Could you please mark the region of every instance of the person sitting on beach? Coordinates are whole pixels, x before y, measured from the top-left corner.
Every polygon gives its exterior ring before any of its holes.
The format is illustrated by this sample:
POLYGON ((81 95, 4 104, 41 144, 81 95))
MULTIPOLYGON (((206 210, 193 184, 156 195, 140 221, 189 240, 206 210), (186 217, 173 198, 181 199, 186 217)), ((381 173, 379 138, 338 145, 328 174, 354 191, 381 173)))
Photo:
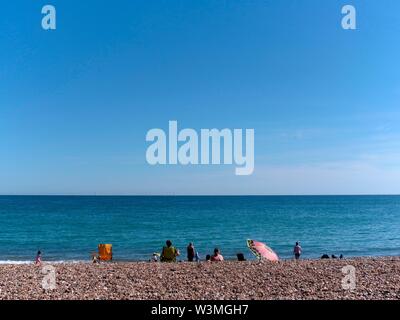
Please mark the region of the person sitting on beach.
POLYGON ((158 262, 159 253, 153 253, 152 258, 151 257, 150 262, 158 262))
POLYGON ((189 244, 187 248, 187 258, 189 262, 193 262, 194 259, 196 255, 195 249, 193 244, 192 242, 190 243, 189 244))
POLYGON ((222 255, 220 253, 219 249, 217 248, 214 249, 214 253, 211 257, 211 261, 214 262, 219 262, 224 261, 224 259, 222 255))
POLYGON ((163 247, 160 260, 162 261, 160 262, 176 262, 176 257, 180 255, 179 250, 177 250, 173 245, 172 247, 172 242, 169 240, 166 241, 166 246, 163 247))
POLYGON ((321 257, 321 259, 329 259, 329 256, 327 254, 323 254, 321 257))
POLYGON ((100 260, 97 252, 93 252, 91 255, 92 261, 93 264, 100 263, 100 260))
POLYGON ((211 261, 211 257, 208 253, 206 256, 206 262, 210 262, 211 261))
POLYGON ((293 250, 294 255, 296 260, 298 260, 299 259, 302 252, 302 249, 300 245, 299 246, 299 242, 296 242, 296 243, 293 250))
POLYGON ((41 251, 38 251, 35 259, 35 265, 41 265, 42 262, 41 251))

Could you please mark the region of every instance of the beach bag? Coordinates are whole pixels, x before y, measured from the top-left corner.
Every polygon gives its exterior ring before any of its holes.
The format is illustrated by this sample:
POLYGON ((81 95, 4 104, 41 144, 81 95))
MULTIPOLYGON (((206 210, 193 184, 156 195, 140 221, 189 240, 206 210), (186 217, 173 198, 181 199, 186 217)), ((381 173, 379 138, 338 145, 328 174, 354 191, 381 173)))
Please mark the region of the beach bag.
POLYGON ((102 261, 108 261, 112 260, 112 244, 100 244, 98 245, 99 259, 102 261))
POLYGON ((243 253, 237 253, 237 257, 238 261, 246 261, 246 260, 243 253))

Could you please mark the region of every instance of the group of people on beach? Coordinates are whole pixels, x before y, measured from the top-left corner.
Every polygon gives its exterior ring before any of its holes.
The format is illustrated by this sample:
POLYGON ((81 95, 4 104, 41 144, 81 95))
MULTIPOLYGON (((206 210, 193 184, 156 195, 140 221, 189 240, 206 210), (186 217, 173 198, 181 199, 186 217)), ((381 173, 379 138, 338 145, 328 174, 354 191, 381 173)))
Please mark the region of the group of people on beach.
MULTIPOLYGON (((163 262, 176 262, 177 257, 180 256, 180 250, 173 246, 171 240, 166 240, 166 246, 163 247, 161 254, 153 253, 153 257, 152 257, 151 261, 156 262, 160 261, 163 262)), ((199 253, 196 250, 193 243, 191 241, 186 248, 187 254, 187 261, 191 262, 195 261, 199 263, 200 259, 199 253)), ((212 255, 206 255, 206 262, 217 262, 224 261, 224 259, 220 252, 219 248, 215 248, 212 255)))
MULTIPOLYGON (((162 252, 160 256, 160 262, 176 262, 176 258, 180 255, 180 251, 172 245, 172 241, 168 240, 167 239, 166 244, 167 245, 162 248, 162 252)), ((191 241, 187 247, 187 261, 191 262, 196 261, 196 262, 200 261, 199 255, 191 241)), ((224 259, 220 252, 219 248, 215 248, 212 255, 206 255, 206 262, 217 262, 224 261, 224 259)), ((299 260, 302 253, 302 248, 299 242, 296 242, 293 251, 294 256, 296 260, 299 260)), ((158 254, 154 253, 151 261, 158 262, 158 254)), ((238 258, 241 254, 238 254, 238 258)))
MULTIPOLYGON (((296 260, 300 259, 301 253, 302 253, 302 249, 299 243, 300 242, 296 242, 295 247, 294 245, 293 253, 296 260)), ((330 259, 328 258, 337 259, 338 257, 336 255, 332 254, 331 257, 327 254, 323 254, 321 257, 321 259, 330 259)), ((339 259, 344 259, 344 258, 343 254, 340 254, 339 259)))
MULTIPOLYGON (((177 257, 180 256, 180 251, 171 244, 173 243, 169 240, 166 241, 166 246, 163 246, 161 255, 154 253, 152 259, 149 261, 158 262, 160 257, 160 262, 176 262, 177 257)), ((187 261, 192 262, 194 261, 199 262, 200 260, 199 254, 196 250, 193 243, 191 241, 187 247, 187 261)), ((215 248, 212 255, 206 255, 206 262, 219 262, 224 261, 224 259, 220 252, 219 248, 215 248)), ((298 242, 296 242, 293 251, 294 256, 296 260, 299 260, 302 253, 302 248, 298 242)), ((242 254, 238 254, 238 257, 243 255, 242 254)))
MULTIPOLYGON (((162 249, 161 254, 157 253, 153 253, 153 257, 149 261, 154 262, 162 261, 160 262, 176 262, 179 255, 180 257, 180 251, 172 244, 171 240, 167 240, 165 245, 162 249)), ((200 257, 198 252, 195 248, 194 245, 191 241, 186 248, 187 254, 187 262, 200 262, 200 257)), ((220 262, 225 260, 218 248, 215 248, 212 255, 208 254, 206 256, 206 262, 220 262)), ((293 251, 294 256, 295 260, 299 260, 302 253, 302 248, 299 242, 296 242, 293 251)), ((41 265, 42 261, 42 255, 41 251, 38 251, 35 260, 35 265, 41 265)), ((330 258, 327 254, 321 255, 321 259, 328 259, 330 258)), ((337 258, 334 254, 330 257, 333 259, 337 258)), ((341 254, 339 258, 342 259, 345 257, 341 254)), ((238 254, 238 257, 244 255, 242 254, 238 254)), ((244 258, 241 259, 244 260, 244 258)))

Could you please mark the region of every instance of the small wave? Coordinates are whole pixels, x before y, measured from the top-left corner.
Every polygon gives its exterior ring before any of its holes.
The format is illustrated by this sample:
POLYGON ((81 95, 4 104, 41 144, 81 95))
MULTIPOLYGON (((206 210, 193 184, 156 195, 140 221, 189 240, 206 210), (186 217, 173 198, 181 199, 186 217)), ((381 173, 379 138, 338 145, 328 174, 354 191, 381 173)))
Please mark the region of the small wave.
MULTIPOLYGON (((42 261, 42 264, 46 265, 47 264, 51 264, 49 265, 56 264, 75 264, 90 263, 90 261, 86 260, 59 260, 55 261, 42 261)), ((0 260, 0 265, 23 265, 34 264, 34 261, 20 260, 0 260)))
POLYGON ((9 264, 15 265, 19 264, 17 265, 28 264, 33 264, 33 261, 29 261, 15 260, 0 260, 0 265, 9 264))

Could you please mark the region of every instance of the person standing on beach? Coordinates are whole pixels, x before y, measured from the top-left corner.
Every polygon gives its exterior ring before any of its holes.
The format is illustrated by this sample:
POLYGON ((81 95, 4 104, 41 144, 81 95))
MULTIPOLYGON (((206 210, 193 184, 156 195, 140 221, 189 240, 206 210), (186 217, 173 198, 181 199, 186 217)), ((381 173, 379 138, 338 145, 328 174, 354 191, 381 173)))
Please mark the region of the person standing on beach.
POLYGON ((38 251, 35 259, 35 265, 41 265, 42 260, 41 255, 41 251, 38 251))
POLYGON ((162 250, 161 259, 160 257, 161 262, 176 262, 176 257, 180 255, 179 250, 177 250, 173 245, 172 247, 172 242, 169 240, 166 241, 166 246, 164 246, 162 250))
POLYGON ((211 261, 214 262, 220 262, 224 261, 224 259, 222 255, 220 254, 220 250, 217 248, 214 249, 214 253, 211 257, 211 261))
POLYGON ((302 249, 299 243, 300 242, 296 242, 296 243, 293 250, 294 255, 296 260, 298 260, 299 259, 302 252, 302 249))
POLYGON ((196 252, 193 244, 192 242, 190 243, 189 244, 187 248, 187 258, 189 262, 193 262, 196 255, 196 252))

